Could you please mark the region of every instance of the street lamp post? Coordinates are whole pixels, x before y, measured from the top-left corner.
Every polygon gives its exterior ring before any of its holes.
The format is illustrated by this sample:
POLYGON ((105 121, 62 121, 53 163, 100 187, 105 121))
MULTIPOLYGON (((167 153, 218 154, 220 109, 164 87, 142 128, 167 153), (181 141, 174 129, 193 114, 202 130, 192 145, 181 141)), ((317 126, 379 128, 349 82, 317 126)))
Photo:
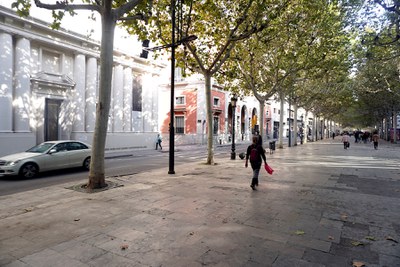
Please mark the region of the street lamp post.
POLYGON ((235 116, 236 104, 238 99, 237 99, 236 95, 233 95, 231 99, 232 111, 232 145, 231 160, 235 160, 236 159, 235 144, 235 116))
POLYGON ((304 118, 302 114, 300 117, 301 118, 301 122, 300 135, 300 140, 301 144, 303 144, 304 140, 303 141, 304 135, 304 124, 303 120, 304 118))
POLYGON ((169 128, 170 137, 169 144, 170 142, 169 159, 169 169, 168 174, 175 174, 174 165, 174 152, 175 146, 174 142, 175 136, 174 138, 175 133, 174 122, 174 108, 175 102, 174 93, 174 89, 175 83, 174 85, 175 77, 175 45, 176 47, 175 40, 175 0, 172 0, 171 2, 172 16, 171 14, 172 24, 172 33, 171 62, 171 87, 170 106, 171 104, 170 111, 170 130, 169 128))
POLYGON ((193 35, 187 36, 181 36, 182 31, 176 32, 176 24, 182 26, 182 8, 182 4, 183 0, 171 0, 171 26, 172 31, 171 36, 171 43, 151 48, 145 47, 143 49, 145 52, 161 50, 162 49, 171 48, 171 81, 170 112, 169 135, 169 146, 170 144, 169 153, 169 167, 168 174, 175 174, 174 166, 175 164, 175 155, 174 157, 175 143, 174 111, 175 101, 174 91, 175 83, 175 48, 182 44, 192 41, 197 39, 197 36, 193 35), (181 8, 177 11, 179 12, 176 17, 176 6, 177 2, 181 8), (178 16, 178 23, 176 23, 176 18, 178 16), (178 40, 175 38, 178 37, 178 40))

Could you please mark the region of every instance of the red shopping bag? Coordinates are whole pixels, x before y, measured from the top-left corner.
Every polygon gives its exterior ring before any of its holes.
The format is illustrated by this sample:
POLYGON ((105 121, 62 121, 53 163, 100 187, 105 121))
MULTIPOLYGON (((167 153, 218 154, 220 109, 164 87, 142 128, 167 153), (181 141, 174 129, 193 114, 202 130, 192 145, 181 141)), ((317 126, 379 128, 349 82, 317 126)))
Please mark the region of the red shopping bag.
POLYGON ((266 162, 264 166, 266 171, 271 175, 272 175, 274 171, 266 162))

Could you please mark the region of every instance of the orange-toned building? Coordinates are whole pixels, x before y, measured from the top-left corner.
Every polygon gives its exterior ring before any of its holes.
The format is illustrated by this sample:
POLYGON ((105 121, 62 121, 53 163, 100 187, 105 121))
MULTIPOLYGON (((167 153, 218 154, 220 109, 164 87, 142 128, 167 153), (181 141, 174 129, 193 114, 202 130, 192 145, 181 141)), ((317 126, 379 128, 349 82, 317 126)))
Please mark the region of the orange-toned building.
MULTIPOLYGON (((205 95, 205 82, 197 77, 193 77, 185 80, 177 78, 175 82, 174 99, 174 112, 175 144, 206 144, 207 140, 206 106, 205 95)), ((232 142, 232 131, 233 111, 231 103, 231 93, 225 90, 216 84, 212 84, 211 100, 213 113, 213 126, 214 144, 224 144, 232 142)), ((254 130, 258 130, 260 117, 259 110, 259 104, 254 97, 238 98, 235 113, 235 141, 250 141, 252 134, 254 134, 254 130)), ((169 139, 169 132, 171 93, 170 84, 166 84, 161 88, 159 105, 160 131, 165 142, 169 139)), ((272 114, 270 106, 266 105, 264 117, 264 133, 268 132, 270 136, 273 128, 271 118, 272 114)))

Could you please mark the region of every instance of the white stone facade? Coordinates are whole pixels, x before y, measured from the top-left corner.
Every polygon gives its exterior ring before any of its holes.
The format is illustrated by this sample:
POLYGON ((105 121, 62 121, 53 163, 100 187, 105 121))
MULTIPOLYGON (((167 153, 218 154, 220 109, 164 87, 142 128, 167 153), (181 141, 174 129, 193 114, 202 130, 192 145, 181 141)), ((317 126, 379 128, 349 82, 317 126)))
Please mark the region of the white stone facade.
MULTIPOLYGON (((44 22, 30 18, 21 18, 12 11, 0 5, 0 46, 2 52, 0 56, 0 156, 11 153, 23 151, 43 141, 63 139, 75 139, 91 143, 94 129, 96 102, 99 89, 99 74, 100 54, 99 43, 89 40, 83 36, 62 30, 54 31, 44 22)), ((112 98, 107 139, 106 149, 141 148, 152 147, 158 127, 158 84, 162 66, 151 64, 148 60, 114 51, 114 66, 112 86, 112 98)))

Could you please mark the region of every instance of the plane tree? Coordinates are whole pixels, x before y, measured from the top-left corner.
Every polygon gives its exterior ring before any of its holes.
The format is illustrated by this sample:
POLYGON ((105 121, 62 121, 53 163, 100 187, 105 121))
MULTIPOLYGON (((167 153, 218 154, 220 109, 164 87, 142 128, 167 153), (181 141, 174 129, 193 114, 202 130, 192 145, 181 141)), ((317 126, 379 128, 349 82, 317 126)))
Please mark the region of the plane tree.
MULTIPOLYGON (((61 21, 67 11, 70 15, 77 15, 79 10, 86 10, 99 13, 101 20, 101 28, 102 32, 100 54, 100 70, 99 93, 96 105, 96 112, 95 127, 93 136, 91 161, 87 187, 88 190, 106 187, 104 165, 105 146, 106 140, 109 110, 110 110, 112 74, 113 64, 114 36, 115 27, 118 21, 125 20, 129 20, 133 23, 136 23, 138 19, 145 19, 148 8, 148 3, 144 0, 127 0, 123 1, 117 0, 82 0, 78 5, 75 0, 51 1, 47 1, 35 0, 34 2, 37 7, 46 9, 52 12, 54 20, 52 25, 54 29, 61 25, 61 21), (135 15, 131 16, 126 16, 133 10, 135 15)), ((18 10, 18 14, 22 16, 27 16, 31 7, 31 0, 15 0, 11 6, 18 10)))
POLYGON ((386 118, 387 121, 392 115, 394 127, 396 126, 396 115, 399 109, 399 100, 400 90, 398 78, 400 73, 398 60, 400 55, 399 45, 400 43, 400 3, 397 1, 369 0, 365 1, 356 2, 362 16, 357 17, 352 17, 353 23, 358 27, 354 27, 358 42, 354 53, 356 61, 354 74, 356 86, 356 89, 354 93, 357 99, 356 106, 362 116, 361 120, 364 127, 367 125, 371 126, 386 118))
POLYGON ((363 65, 358 67, 358 71, 355 77, 356 88, 355 93, 360 112, 362 112, 363 118, 362 125, 371 127, 381 124, 382 120, 390 120, 387 118, 394 116, 400 108, 400 89, 399 66, 398 60, 394 58, 387 60, 379 60, 375 59, 367 59, 363 65))
MULTIPOLYGON (((272 96, 276 94, 281 101, 281 108, 283 112, 283 102, 287 100, 294 104, 296 113, 298 104, 306 103, 306 100, 301 102, 299 97, 304 95, 302 84, 304 80, 318 78, 317 74, 322 67, 334 67, 333 60, 339 61, 343 59, 345 50, 339 47, 346 44, 347 40, 343 31, 343 17, 340 6, 335 2, 329 4, 324 1, 299 1, 289 6, 286 13, 277 20, 267 29, 242 42, 233 49, 232 60, 225 64, 219 73, 220 83, 224 83, 226 87, 233 88, 245 95, 252 94, 260 101, 260 127, 263 132, 263 111, 264 103, 272 96)), ((283 113, 281 111, 280 126, 280 137, 279 146, 282 147, 283 113)))

